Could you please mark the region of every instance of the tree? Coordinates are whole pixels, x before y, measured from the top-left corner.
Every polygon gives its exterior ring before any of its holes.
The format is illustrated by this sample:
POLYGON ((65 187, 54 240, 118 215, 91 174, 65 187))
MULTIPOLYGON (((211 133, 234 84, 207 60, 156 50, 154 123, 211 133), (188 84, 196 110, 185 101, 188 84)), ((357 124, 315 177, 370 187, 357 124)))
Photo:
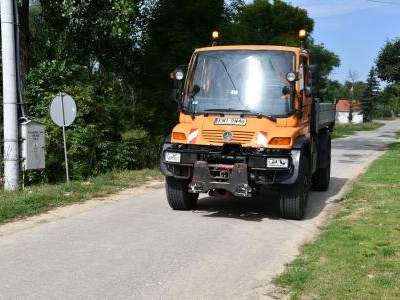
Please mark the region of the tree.
POLYGON ((308 15, 307 11, 298 7, 293 6, 285 2, 278 0, 271 2, 263 0, 255 0, 254 2, 244 6, 238 5, 238 14, 234 22, 230 24, 229 32, 234 33, 222 38, 221 42, 225 44, 261 44, 282 45, 299 46, 298 33, 300 29, 305 29, 311 33, 314 27, 314 21, 308 15))
MULTIPOLYGON (((26 74, 27 81, 25 97, 29 105, 29 116, 47 124, 48 144, 47 167, 45 174, 46 180, 56 181, 62 178, 62 147, 59 142, 60 129, 51 122, 48 115, 49 103, 56 93, 63 91, 72 95, 78 103, 78 118, 68 131, 69 153, 72 163, 72 174, 74 178, 84 177, 114 168, 132 167, 134 163, 132 157, 137 150, 126 151, 130 146, 122 141, 122 133, 132 128, 130 123, 133 112, 133 59, 136 42, 134 29, 136 6, 134 0, 66 1, 41 0, 30 7, 30 37, 32 45, 30 55, 30 68, 26 74)), ((153 152, 149 149, 147 153, 153 152)))
POLYGON ((322 90, 320 90, 320 96, 321 94, 323 100, 336 103, 339 99, 343 99, 343 86, 340 82, 336 80, 326 79, 326 81, 324 85, 326 87, 322 90))
POLYGON ((348 119, 349 119, 349 123, 351 123, 353 118, 353 101, 355 98, 355 83, 359 76, 357 72, 351 69, 350 69, 348 73, 348 78, 349 78, 351 83, 350 96, 350 109, 348 119))
POLYGON ((390 83, 399 82, 400 80, 400 38, 387 42, 386 44, 381 50, 376 61, 377 71, 379 78, 386 81, 390 83))
POLYGON ((329 81, 328 77, 334 68, 340 66, 340 60, 338 56, 334 53, 326 49, 323 44, 319 45, 314 44, 313 38, 308 41, 308 47, 311 53, 311 57, 310 62, 318 66, 318 72, 316 90, 316 95, 320 98, 321 102, 333 102, 334 100, 331 94, 329 81))
POLYGON ((24 75, 29 66, 30 39, 29 16, 29 0, 22 0, 19 9, 20 36, 20 47, 21 69, 21 75, 24 86, 25 84, 25 79, 24 75))
POLYGON ((367 79, 367 83, 362 97, 362 107, 365 121, 372 121, 374 111, 374 107, 375 107, 377 102, 379 99, 379 95, 380 91, 379 82, 377 78, 377 72, 375 67, 372 67, 370 71, 367 79))
POLYGON ((379 97, 379 99, 377 107, 377 112, 380 116, 385 117, 391 117, 398 116, 400 113, 400 83, 397 83, 393 84, 387 85, 381 93, 379 97))

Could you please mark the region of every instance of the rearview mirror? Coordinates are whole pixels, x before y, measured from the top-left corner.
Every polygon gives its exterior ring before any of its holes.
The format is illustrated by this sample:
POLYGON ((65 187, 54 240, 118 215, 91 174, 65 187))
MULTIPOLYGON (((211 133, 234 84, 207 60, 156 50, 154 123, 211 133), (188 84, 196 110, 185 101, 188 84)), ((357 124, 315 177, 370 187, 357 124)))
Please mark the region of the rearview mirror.
POLYGON ((173 81, 174 88, 173 90, 173 94, 175 99, 178 104, 179 110, 181 107, 182 103, 182 96, 184 84, 185 73, 183 69, 179 68, 176 68, 170 75, 170 76, 173 81))
POLYGON ((309 65, 308 68, 308 80, 311 86, 313 86, 317 85, 318 74, 318 70, 317 65, 309 65))

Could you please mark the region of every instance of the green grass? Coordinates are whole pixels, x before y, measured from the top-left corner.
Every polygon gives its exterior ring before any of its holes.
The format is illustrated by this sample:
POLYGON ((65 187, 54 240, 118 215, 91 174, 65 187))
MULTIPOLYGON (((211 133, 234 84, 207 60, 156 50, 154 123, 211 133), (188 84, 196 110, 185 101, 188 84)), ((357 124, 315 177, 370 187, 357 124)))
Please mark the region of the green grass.
POLYGON ((97 176, 84 181, 72 181, 70 185, 65 184, 49 185, 41 185, 29 187, 22 191, 14 192, 10 192, 0 191, 0 224, 4 223, 13 219, 30 216, 35 214, 42 213, 54 208, 84 201, 90 198, 104 196, 113 193, 125 188, 134 187, 141 185, 150 180, 155 179, 162 179, 161 174, 158 169, 145 169, 137 171, 119 171, 97 176))
POLYGON ((367 172, 355 186, 352 192, 347 195, 343 203, 343 209, 335 218, 332 223, 325 228, 319 238, 313 243, 303 247, 301 256, 290 264, 284 273, 275 279, 275 284, 289 290, 291 299, 400 299, 400 143, 390 145, 388 152, 382 157, 373 163, 367 172))
POLYGON ((357 131, 368 131, 377 129, 383 126, 384 125, 383 123, 375 122, 367 122, 369 123, 353 124, 337 124, 334 129, 332 136, 332 138, 339 138, 347 136, 352 135, 357 131))

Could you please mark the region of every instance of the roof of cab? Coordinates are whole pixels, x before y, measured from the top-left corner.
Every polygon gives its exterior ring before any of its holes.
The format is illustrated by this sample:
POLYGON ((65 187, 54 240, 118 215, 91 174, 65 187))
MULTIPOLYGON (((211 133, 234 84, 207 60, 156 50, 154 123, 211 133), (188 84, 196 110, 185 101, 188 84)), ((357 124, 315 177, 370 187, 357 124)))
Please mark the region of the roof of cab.
POLYGON ((199 48, 194 51, 197 52, 208 51, 229 50, 272 50, 289 51, 296 52, 296 53, 301 51, 301 49, 296 47, 277 46, 265 45, 236 45, 232 46, 216 46, 199 48))

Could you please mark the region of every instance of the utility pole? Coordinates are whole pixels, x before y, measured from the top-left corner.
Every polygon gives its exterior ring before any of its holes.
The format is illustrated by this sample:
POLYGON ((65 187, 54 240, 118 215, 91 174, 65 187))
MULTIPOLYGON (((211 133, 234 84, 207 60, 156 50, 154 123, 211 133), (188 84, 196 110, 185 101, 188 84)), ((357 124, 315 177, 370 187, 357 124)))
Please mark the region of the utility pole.
POLYGON ((4 186, 5 190, 14 191, 19 188, 19 153, 18 148, 19 144, 18 135, 18 114, 17 91, 16 59, 20 57, 16 54, 15 31, 15 21, 14 0, 0 0, 1 4, 1 25, 2 47, 3 79, 3 108, 4 118, 4 176, 5 182, 4 186))

